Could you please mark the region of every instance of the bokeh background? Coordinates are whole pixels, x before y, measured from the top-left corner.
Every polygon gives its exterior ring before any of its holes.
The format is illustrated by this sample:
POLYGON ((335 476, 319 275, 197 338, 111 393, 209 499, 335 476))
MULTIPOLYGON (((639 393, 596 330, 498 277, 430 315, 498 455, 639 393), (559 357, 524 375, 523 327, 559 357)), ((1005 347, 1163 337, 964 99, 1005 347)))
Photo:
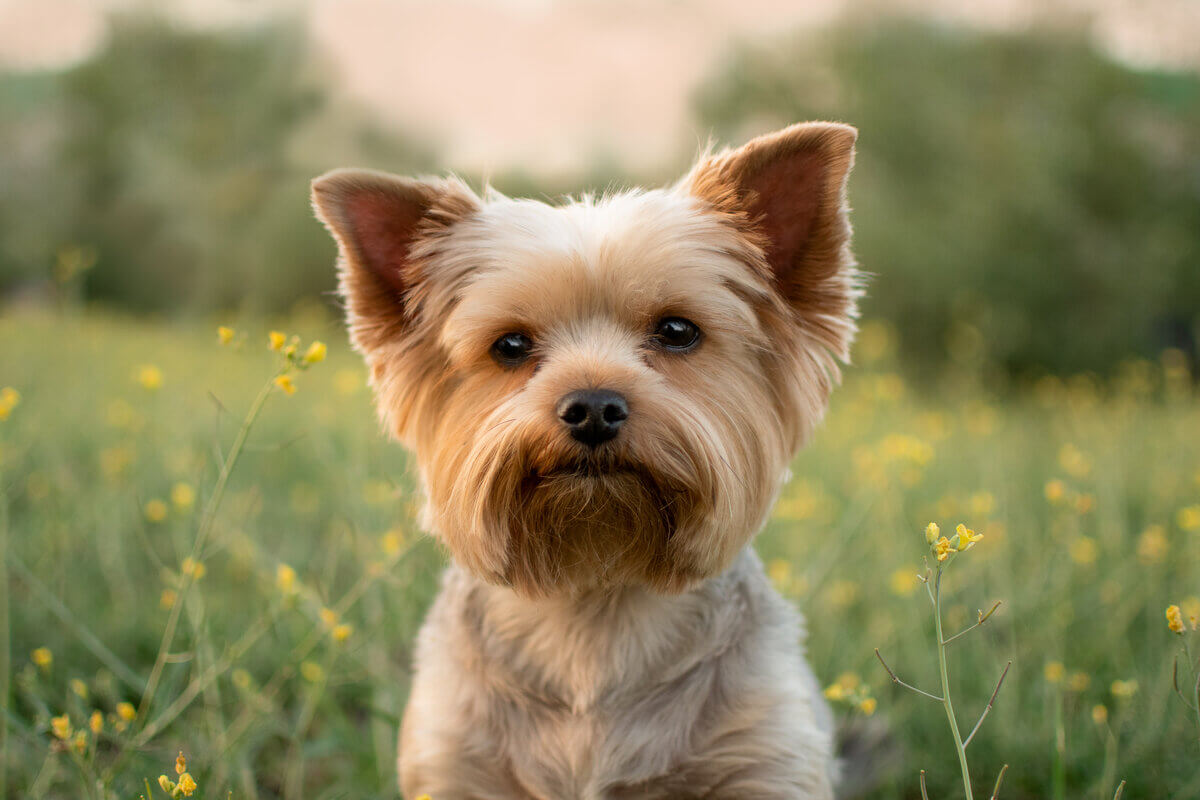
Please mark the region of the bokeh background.
POLYGON ((541 198, 672 181, 708 142, 731 144, 801 119, 837 119, 861 129, 851 191, 858 258, 872 275, 855 362, 759 546, 775 580, 810 616, 812 659, 824 681, 875 702, 837 705, 845 726, 884 740, 859 789, 874 797, 917 798, 916 770, 928 769, 932 797, 962 792, 942 709, 894 689, 872 654, 880 646, 904 677, 934 689, 931 615, 918 580, 927 521, 969 524, 986 538, 951 570, 947 624, 958 628, 997 599, 1002 611, 954 650, 951 667, 965 726, 972 723, 1005 660, 1015 665, 971 755, 980 791, 1009 762, 1003 798, 1110 797, 1123 778, 1127 797, 1200 797, 1198 719, 1173 692, 1173 659, 1182 643, 1162 617, 1169 602, 1200 615, 1200 414, 1195 387, 1200 300, 1200 8, 1193 0, 1035 2, 691 0, 322 0, 315 2, 0 0, 0 387, 0 545, 2 560, 0 790, 22 797, 129 797, 161 793, 154 781, 182 749, 204 797, 395 797, 394 730, 406 696, 410 641, 432 596, 443 555, 413 524, 413 480, 404 455, 379 435, 359 364, 346 345, 333 288, 333 244, 308 210, 308 180, 328 168, 355 164, 403 173, 456 172, 473 184, 541 198), (227 483, 220 478, 247 410, 284 361, 266 348, 270 329, 328 343, 328 359, 293 374, 296 395, 272 388, 227 483))

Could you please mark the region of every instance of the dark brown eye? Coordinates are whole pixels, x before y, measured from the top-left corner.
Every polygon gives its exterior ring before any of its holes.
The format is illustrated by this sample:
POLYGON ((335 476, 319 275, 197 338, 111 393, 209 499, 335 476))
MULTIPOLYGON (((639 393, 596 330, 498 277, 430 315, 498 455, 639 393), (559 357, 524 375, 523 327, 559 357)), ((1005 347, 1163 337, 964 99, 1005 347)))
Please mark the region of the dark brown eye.
POLYGON ((503 335, 494 342, 491 348, 492 355, 503 366, 516 366, 528 359, 533 349, 533 341, 523 333, 510 332, 503 335))
POLYGON ((658 345, 667 350, 677 352, 685 352, 694 348, 699 341, 701 333, 698 327, 692 321, 679 317, 666 317, 659 321, 654 332, 654 340, 658 345))

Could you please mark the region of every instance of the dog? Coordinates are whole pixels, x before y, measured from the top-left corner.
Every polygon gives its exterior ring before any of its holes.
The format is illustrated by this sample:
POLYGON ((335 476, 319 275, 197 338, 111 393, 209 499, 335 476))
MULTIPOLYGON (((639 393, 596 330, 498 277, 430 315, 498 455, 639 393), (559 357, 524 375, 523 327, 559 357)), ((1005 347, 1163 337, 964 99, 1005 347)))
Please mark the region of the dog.
POLYGON ((365 170, 335 170, 313 181, 313 207, 339 245, 339 275, 352 343, 365 357, 382 424, 414 454, 423 494, 422 525, 444 544, 452 560, 417 640, 414 680, 400 735, 398 770, 404 796, 451 800, 673 798, 826 800, 833 797, 835 763, 831 717, 801 650, 802 618, 773 589, 749 543, 766 521, 794 456, 821 418, 853 339, 861 281, 851 250, 846 188, 858 132, 845 124, 800 123, 729 150, 707 154, 673 187, 584 197, 558 205, 475 192, 457 178, 416 180, 365 170))

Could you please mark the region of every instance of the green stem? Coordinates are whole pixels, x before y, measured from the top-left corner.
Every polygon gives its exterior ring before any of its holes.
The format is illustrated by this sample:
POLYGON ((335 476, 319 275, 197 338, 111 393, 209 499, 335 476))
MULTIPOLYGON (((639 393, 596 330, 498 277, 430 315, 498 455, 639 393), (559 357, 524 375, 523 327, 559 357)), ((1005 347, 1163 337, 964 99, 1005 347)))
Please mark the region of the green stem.
MULTIPOLYGON (((242 451, 249 432, 275 385, 275 380, 287 367, 270 378, 254 400, 242 424, 224 461, 213 492, 206 503, 191 554, 193 562, 197 559, 212 528, 230 476, 242 451)), ((154 665, 149 676, 138 711, 138 720, 144 722, 155 695, 175 634, 187 592, 194 581, 193 574, 183 574, 179 590, 172 605, 154 665)))
POLYGON ((936 574, 934 593, 935 619, 940 676, 943 702, 953 737, 961 768, 966 800, 973 800, 973 796, 966 753, 956 719, 951 698, 949 685, 946 652, 946 644, 944 640, 940 607, 940 583, 943 570, 939 567, 936 574))

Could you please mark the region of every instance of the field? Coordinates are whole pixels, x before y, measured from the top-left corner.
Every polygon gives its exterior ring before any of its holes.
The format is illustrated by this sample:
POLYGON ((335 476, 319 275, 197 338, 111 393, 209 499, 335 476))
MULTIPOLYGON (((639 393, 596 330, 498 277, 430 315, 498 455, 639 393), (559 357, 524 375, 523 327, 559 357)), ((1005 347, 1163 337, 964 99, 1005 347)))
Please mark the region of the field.
MULTIPOLYGON (((360 365, 333 316, 318 308, 275 323, 229 319, 158 323, 83 313, 10 312, 0 322, 0 385, 18 389, 20 401, 0 424, 0 543, 9 663, 0 663, 7 705, 1 791, 24 798, 168 796, 155 783, 184 752, 200 798, 395 797, 395 734, 407 692, 410 643, 435 589, 443 554, 414 524, 414 478, 402 452, 379 434, 360 365), (327 359, 294 376, 295 394, 270 390, 213 515, 206 515, 243 419, 280 362, 265 344, 273 327, 330 345, 327 359), (238 332, 229 344, 218 344, 218 323, 238 332), (160 654, 165 629, 175 620, 174 641, 160 654)), ((952 373, 914 382, 894 360, 895 332, 869 324, 826 422, 800 458, 773 520, 757 542, 774 580, 808 615, 810 658, 825 683, 865 683, 877 709, 836 705, 840 718, 887 728, 893 762, 874 798, 916 798, 918 770, 926 769, 933 799, 962 796, 958 767, 942 708, 893 684, 873 654, 878 647, 901 678, 933 692, 938 688, 932 617, 920 580, 928 521, 949 532, 961 521, 985 536, 970 552, 957 555, 944 581, 947 630, 964 628, 997 599, 1003 603, 987 624, 950 648, 950 676, 962 726, 972 726, 1006 660, 1013 665, 994 708, 969 752, 978 796, 985 796, 1002 764, 1011 764, 1001 798, 1110 798, 1122 778, 1127 799, 1200 797, 1200 748, 1196 718, 1172 692, 1172 662, 1181 645, 1163 618, 1168 603, 1200 614, 1200 402, 1180 355, 1122 365, 1113 375, 1003 383, 978 356, 975 331, 959 332, 952 373)))

